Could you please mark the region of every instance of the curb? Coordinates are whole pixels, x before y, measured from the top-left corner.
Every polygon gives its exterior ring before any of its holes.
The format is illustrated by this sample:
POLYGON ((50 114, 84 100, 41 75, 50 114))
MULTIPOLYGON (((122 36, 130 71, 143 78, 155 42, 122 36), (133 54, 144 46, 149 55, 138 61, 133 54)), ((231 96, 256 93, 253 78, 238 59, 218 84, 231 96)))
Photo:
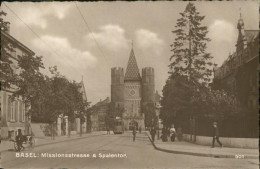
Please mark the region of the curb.
MULTIPOLYGON (((59 143, 72 141, 75 140, 84 139, 89 137, 93 137, 103 135, 107 135, 105 134, 95 134, 97 135, 92 135, 84 136, 76 138, 66 139, 68 140, 63 140, 55 142, 51 142, 40 144, 33 147, 39 147, 47 145, 55 144, 59 143)), ((6 149, 8 150, 4 150, 0 151, 0 153, 5 152, 7 152, 11 149, 6 149)))
MULTIPOLYGON (((211 154, 199 153, 189 152, 181 151, 169 150, 161 148, 158 148, 154 143, 147 132, 146 133, 151 143, 155 149, 160 151, 170 153, 177 154, 190 155, 204 157, 222 158, 234 158, 235 160, 236 156, 234 155, 228 155, 218 154, 220 155, 215 154, 211 154)), ((259 159, 259 157, 257 156, 251 156, 245 155, 243 159, 259 159)))

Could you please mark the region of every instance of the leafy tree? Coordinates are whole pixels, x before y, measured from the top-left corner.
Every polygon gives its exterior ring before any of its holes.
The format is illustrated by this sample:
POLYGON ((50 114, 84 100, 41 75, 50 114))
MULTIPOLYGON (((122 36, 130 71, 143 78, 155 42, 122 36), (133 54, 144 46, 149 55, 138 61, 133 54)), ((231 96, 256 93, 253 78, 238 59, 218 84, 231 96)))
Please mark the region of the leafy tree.
POLYGON ((21 96, 25 104, 26 110, 28 110, 27 115, 31 115, 32 109, 29 109, 30 107, 33 108, 31 103, 33 103, 37 96, 38 97, 42 97, 41 94, 43 94, 39 87, 44 80, 44 76, 43 75, 40 71, 41 68, 44 68, 42 61, 42 57, 30 55, 21 55, 23 56, 18 56, 18 66, 21 71, 18 75, 16 82, 18 89, 13 93, 13 97, 21 96))
POLYGON ((7 16, 5 12, 1 10, 0 13, 0 20, 1 38, 1 46, 0 69, 1 85, 1 89, 5 89, 10 88, 12 84, 15 84, 16 78, 16 76, 13 69, 11 65, 13 64, 13 59, 11 59, 11 53, 14 52, 14 48, 13 50, 15 44, 14 44, 2 35, 2 32, 6 32, 8 28, 9 22, 4 21, 3 16, 7 16))
POLYGON ((202 26, 201 23, 205 17, 200 15, 193 3, 189 2, 184 11, 180 13, 181 17, 177 21, 176 28, 173 32, 176 36, 175 41, 171 45, 173 54, 170 58, 171 62, 169 66, 171 70, 171 73, 179 74, 185 76, 187 76, 189 80, 192 80, 197 82, 201 82, 208 83, 212 74, 213 63, 211 62, 212 56, 206 52, 207 44, 210 39, 206 37, 208 32, 206 26, 202 26))
POLYGON ((90 118, 87 113, 87 109, 90 103, 84 100, 81 92, 80 91, 80 84, 74 81, 69 81, 65 76, 61 75, 58 71, 56 65, 55 67, 48 68, 52 74, 52 76, 49 80, 49 85, 50 95, 43 104, 45 104, 46 110, 49 110, 44 113, 44 117, 51 123, 54 123, 59 115, 67 116, 69 121, 69 132, 71 128, 71 124, 75 122, 75 118, 80 118, 81 123, 80 125, 85 122, 85 117, 90 118))
POLYGON ((161 110, 160 117, 163 121, 164 125, 169 126, 174 123, 175 125, 176 123, 176 119, 178 118, 182 118, 179 120, 183 120, 183 118, 187 119, 192 115, 191 112, 191 96, 193 93, 193 89, 190 84, 191 82, 185 76, 181 76, 176 74, 172 74, 168 79, 163 89, 163 96, 161 102, 161 110))
POLYGON ((240 105, 238 101, 234 96, 230 95, 226 92, 223 90, 210 90, 208 89, 203 92, 192 97, 192 107, 197 116, 203 116, 208 118, 209 120, 214 121, 222 121, 231 117, 233 117, 239 113, 240 111, 240 105))

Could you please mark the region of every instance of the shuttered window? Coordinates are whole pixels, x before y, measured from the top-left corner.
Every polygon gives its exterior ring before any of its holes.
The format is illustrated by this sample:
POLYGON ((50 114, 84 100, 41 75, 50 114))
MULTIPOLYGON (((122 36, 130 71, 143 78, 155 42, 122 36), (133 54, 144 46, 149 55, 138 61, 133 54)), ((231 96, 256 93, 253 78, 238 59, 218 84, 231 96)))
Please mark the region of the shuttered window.
POLYGON ((22 122, 22 120, 23 112, 22 114, 23 108, 23 102, 21 101, 19 101, 19 121, 22 122))
POLYGON ((15 117, 14 116, 15 121, 19 122, 18 121, 18 101, 14 101, 14 110, 15 110, 14 115, 15 117))
POLYGON ((8 96, 8 94, 6 98, 7 100, 7 120, 10 121, 11 121, 11 107, 12 103, 8 96))
POLYGON ((11 101, 10 97, 8 97, 8 120, 11 121, 15 121, 15 113, 14 106, 14 102, 11 101))
POLYGON ((23 102, 22 107, 22 122, 26 121, 25 120, 25 104, 23 102))

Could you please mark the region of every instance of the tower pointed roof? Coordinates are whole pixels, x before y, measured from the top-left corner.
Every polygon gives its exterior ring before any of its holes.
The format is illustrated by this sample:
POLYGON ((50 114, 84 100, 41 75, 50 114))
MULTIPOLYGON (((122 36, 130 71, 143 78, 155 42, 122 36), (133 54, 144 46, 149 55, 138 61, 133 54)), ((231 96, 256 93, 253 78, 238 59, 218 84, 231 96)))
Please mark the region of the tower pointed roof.
POLYGON ((83 96, 83 100, 87 101, 87 97, 85 87, 84 86, 83 77, 82 75, 82 79, 80 83, 78 84, 80 85, 79 92, 81 92, 83 96))
POLYGON ((133 47, 132 47, 128 62, 128 63, 125 75, 125 80, 135 81, 136 80, 140 80, 141 78, 139 71, 139 70, 135 56, 134 52, 133 47))

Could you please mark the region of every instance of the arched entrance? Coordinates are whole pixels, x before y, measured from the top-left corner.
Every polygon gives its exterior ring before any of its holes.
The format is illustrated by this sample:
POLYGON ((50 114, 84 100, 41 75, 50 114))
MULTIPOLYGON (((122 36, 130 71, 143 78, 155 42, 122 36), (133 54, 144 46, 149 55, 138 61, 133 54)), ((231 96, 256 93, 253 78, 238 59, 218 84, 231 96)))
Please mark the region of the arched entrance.
POLYGON ((135 125, 137 130, 138 128, 138 122, 134 120, 133 120, 129 122, 129 130, 133 130, 133 128, 135 125))

